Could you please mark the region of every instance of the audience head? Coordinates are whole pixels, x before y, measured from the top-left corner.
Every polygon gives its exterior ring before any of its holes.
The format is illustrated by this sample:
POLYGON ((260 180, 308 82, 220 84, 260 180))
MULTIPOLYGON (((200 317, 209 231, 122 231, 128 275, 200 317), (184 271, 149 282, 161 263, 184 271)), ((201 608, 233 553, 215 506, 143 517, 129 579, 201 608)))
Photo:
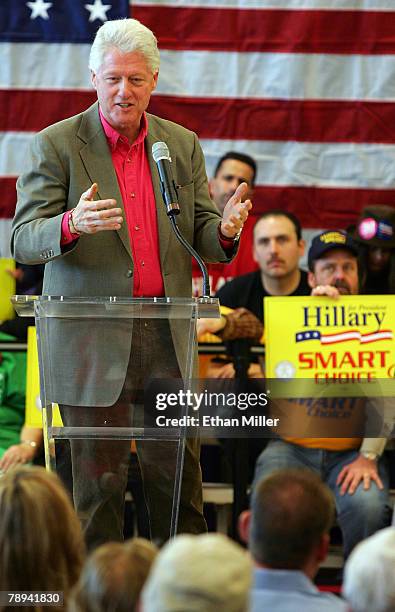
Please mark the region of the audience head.
POLYGON ((90 71, 97 73, 102 65, 106 55, 109 51, 116 50, 123 54, 137 52, 144 56, 147 64, 153 73, 157 73, 159 69, 160 59, 157 44, 157 40, 152 31, 137 20, 129 18, 127 19, 109 20, 104 22, 102 26, 98 29, 90 51, 89 64, 90 71))
POLYGON ((110 609, 114 612, 132 612, 137 609, 141 591, 149 573, 153 562, 157 554, 157 548, 149 541, 139 538, 135 538, 124 543, 114 542, 105 544, 96 549, 88 558, 82 571, 78 582, 72 593, 69 608, 70 612, 106 612, 110 609))
POLYGON ((359 288, 358 261, 359 250, 357 244, 345 231, 335 230, 328 230, 314 237, 311 244, 308 254, 308 264, 309 270, 308 281, 311 287, 314 288, 320 285, 330 285, 336 287, 340 294, 358 294, 359 288))
POLYGON ((334 501, 331 491, 314 472, 304 469, 282 469, 274 472, 259 482, 252 495, 251 510, 243 513, 240 518, 240 535, 247 542, 252 556, 257 564, 273 569, 302 570, 312 579, 318 569, 319 563, 326 557, 329 538, 328 533, 334 518, 334 501))
POLYGON ((238 152, 230 151, 221 157, 218 162, 215 171, 214 176, 209 182, 210 194, 218 209, 222 213, 226 204, 237 188, 242 182, 246 182, 249 188, 246 198, 251 198, 253 190, 256 174, 256 163, 254 159, 248 155, 238 152))
POLYGON ((275 209, 265 212, 257 221, 254 227, 253 250, 253 258, 258 264, 264 277, 275 279, 281 279, 293 276, 299 267, 299 261, 304 252, 305 244, 302 239, 301 226, 299 220, 291 213, 284 211, 275 209))
POLYGON ((84 545, 81 526, 68 495, 57 476, 40 467, 30 467, 24 466, 10 470, 0 478, 0 591, 62 591, 66 600, 71 588, 77 581, 84 560, 84 545))
POLYGON ((390 527, 379 531, 357 545, 352 552, 346 563, 344 575, 343 592, 349 603, 353 612, 392 612, 395 608, 395 527, 390 527))
POLYGON ((157 557, 142 594, 142 607, 145 612, 222 612, 247 612, 252 578, 252 566, 248 553, 237 544, 222 534, 206 534, 197 536, 181 535, 166 544, 157 557))
POLYGON ((395 248, 395 207, 386 205, 369 205, 363 209, 361 214, 356 224, 353 234, 353 238, 359 243, 367 246, 371 248, 381 248, 389 251, 395 248))
POLYGON ((366 273, 366 278, 367 284, 370 288, 369 293, 378 291, 377 284, 383 283, 383 292, 395 293, 395 207, 384 205, 369 205, 363 209, 355 227, 353 228, 352 235, 360 246, 360 258, 361 264, 366 273))

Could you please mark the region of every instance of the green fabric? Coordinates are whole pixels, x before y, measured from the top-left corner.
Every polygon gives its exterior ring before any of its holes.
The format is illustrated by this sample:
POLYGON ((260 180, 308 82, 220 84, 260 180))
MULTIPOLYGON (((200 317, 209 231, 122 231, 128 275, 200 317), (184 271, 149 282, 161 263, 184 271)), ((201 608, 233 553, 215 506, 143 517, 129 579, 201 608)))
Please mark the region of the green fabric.
MULTIPOLYGON (((0 458, 10 446, 19 442, 21 430, 25 420, 26 367, 27 358, 25 352, 13 352, 1 351, 2 360, 0 366, 0 458)), ((0 342, 5 342, 14 340, 14 338, 4 333, 0 333, 0 342)))

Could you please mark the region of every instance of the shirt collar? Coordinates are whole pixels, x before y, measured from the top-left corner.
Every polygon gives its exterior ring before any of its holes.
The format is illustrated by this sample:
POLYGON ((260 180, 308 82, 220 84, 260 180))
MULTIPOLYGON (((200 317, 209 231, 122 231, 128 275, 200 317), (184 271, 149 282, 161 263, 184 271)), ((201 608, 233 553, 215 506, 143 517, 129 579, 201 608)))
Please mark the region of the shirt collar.
POLYGON ((293 590, 306 591, 312 593, 317 593, 318 589, 314 584, 303 572, 296 570, 276 570, 258 567, 260 568, 255 568, 254 575, 254 588, 263 589, 277 589, 285 591, 293 590))
MULTIPOLYGON (((111 150, 115 150, 118 143, 118 141, 126 143, 130 146, 129 142, 126 137, 122 135, 114 129, 106 119, 103 114, 99 105, 99 112, 100 120, 102 124, 107 140, 110 146, 111 150)), ((131 146, 139 145, 143 142, 148 132, 148 122, 145 111, 141 119, 140 126, 140 130, 137 138, 131 146)))

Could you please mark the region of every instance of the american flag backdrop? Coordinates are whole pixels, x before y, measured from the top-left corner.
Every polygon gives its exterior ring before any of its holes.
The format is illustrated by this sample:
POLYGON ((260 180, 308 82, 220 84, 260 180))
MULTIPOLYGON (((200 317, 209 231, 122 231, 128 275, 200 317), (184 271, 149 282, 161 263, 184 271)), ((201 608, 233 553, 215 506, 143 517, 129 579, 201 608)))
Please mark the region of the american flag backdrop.
POLYGON ((98 27, 107 19, 133 16, 151 28, 158 38, 161 51, 161 65, 158 88, 151 101, 149 111, 182 124, 198 133, 206 156, 209 177, 220 154, 232 149, 248 153, 258 161, 257 187, 254 199, 255 215, 269 208, 280 207, 296 212, 306 228, 343 227, 354 221, 359 210, 367 203, 395 204, 395 0, 131 0, 0 0, 0 255, 8 255, 9 221, 15 211, 15 179, 23 169, 27 147, 33 133, 54 122, 83 110, 95 99, 87 68, 90 43, 98 27))

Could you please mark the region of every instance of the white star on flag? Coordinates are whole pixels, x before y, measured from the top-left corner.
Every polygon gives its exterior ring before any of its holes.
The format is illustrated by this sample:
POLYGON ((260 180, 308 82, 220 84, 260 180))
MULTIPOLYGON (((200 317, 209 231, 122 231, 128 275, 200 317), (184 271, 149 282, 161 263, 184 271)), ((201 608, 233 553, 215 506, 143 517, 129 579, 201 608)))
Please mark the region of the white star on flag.
POLYGON ((49 2, 45 2, 42 0, 34 0, 34 2, 29 1, 26 4, 32 11, 30 19, 35 19, 38 17, 45 19, 49 19, 48 9, 51 8, 53 3, 49 2))
POLYGON ((103 5, 101 0, 95 0, 93 4, 85 4, 85 9, 90 11, 89 22, 92 22, 99 18, 103 22, 107 20, 106 12, 111 9, 112 4, 107 4, 103 5))

